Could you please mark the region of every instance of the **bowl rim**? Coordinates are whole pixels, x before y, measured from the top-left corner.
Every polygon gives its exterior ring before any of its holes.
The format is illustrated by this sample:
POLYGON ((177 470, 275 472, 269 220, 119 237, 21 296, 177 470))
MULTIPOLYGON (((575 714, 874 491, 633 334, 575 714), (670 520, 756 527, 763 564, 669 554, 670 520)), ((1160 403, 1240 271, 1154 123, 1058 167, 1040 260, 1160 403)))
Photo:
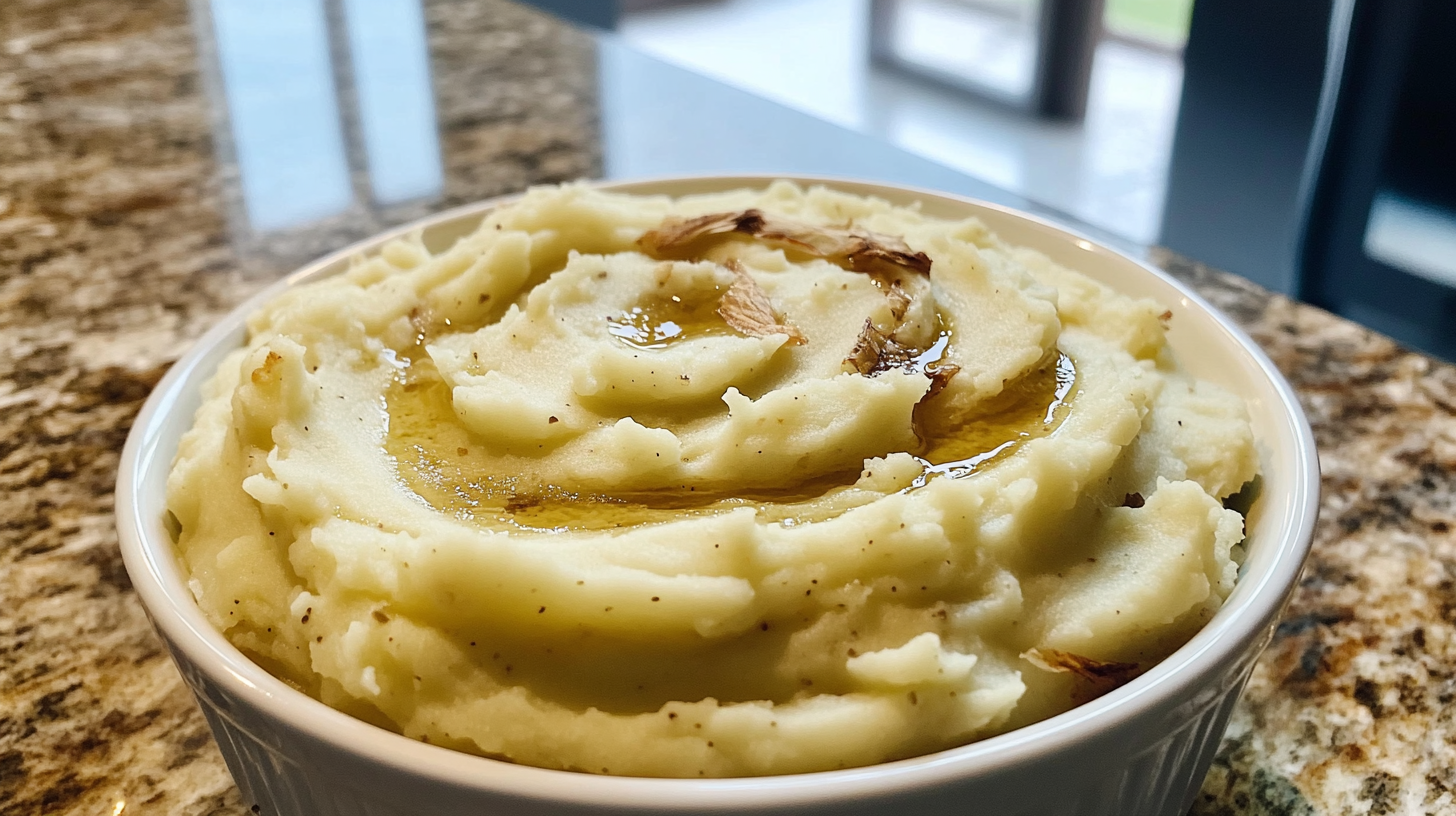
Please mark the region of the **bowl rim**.
POLYGON ((1193 290, 1164 271, 1051 220, 1006 206, 936 190, 840 177, 791 174, 701 174, 587 182, 596 189, 644 194, 659 186, 762 187, 781 178, 803 186, 822 185, 870 195, 892 193, 994 211, 1117 262, 1133 264, 1178 292, 1191 310, 1205 312, 1221 332, 1247 355, 1276 398, 1294 443, 1293 493, 1277 529, 1281 535, 1267 573, 1242 576, 1229 600, 1192 639, 1136 679, 1099 698, 1049 718, 989 738, 926 755, 851 769, 758 777, 687 779, 596 775, 513 764, 424 743, 351 717, 291 687, 248 659, 206 620, 188 589, 170 541, 149 540, 137 483, 158 456, 157 436, 168 424, 192 419, 172 416, 171 410, 204 354, 236 332, 247 315, 286 289, 319 276, 332 265, 412 232, 487 213, 520 198, 524 193, 499 196, 447 209, 384 231, 309 262, 235 306, 183 354, 158 383, 137 416, 120 457, 115 494, 118 533, 125 567, 155 627, 169 644, 227 694, 336 751, 460 789, 559 804, 628 804, 647 811, 820 803, 944 785, 966 777, 1001 771, 1065 748, 1135 717, 1141 711, 1184 701, 1227 661, 1255 647, 1290 596, 1310 547, 1319 504, 1319 465, 1313 433, 1294 391, 1260 347, 1245 332, 1193 290))

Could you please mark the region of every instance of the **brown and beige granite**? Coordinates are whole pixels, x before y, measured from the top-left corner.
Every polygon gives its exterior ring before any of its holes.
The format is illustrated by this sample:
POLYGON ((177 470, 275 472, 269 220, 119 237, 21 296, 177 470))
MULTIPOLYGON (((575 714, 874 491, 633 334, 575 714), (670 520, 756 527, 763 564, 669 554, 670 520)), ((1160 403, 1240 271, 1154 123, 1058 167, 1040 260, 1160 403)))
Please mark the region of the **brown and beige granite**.
POLYGON ((447 188, 439 200, 384 211, 360 204, 339 216, 289 232, 253 235, 240 215, 237 180, 225 160, 228 133, 205 89, 216 86, 204 44, 200 51, 186 0, 0 0, 0 814, 232 813, 247 813, 196 708, 135 598, 116 549, 111 494, 119 452, 134 416, 151 388, 186 345, 241 298, 312 257, 421 214, 542 183, 599 175, 594 44, 589 36, 504 2, 430 2, 426 7, 447 188))
MULTIPOLYGON (((111 492, 120 446, 141 402, 171 361, 229 306, 302 261, 383 227, 434 210, 544 182, 599 174, 595 58, 591 38, 498 0, 426 2, 447 188, 440 200, 383 210, 362 204, 325 222, 283 233, 253 234, 240 214, 240 202, 206 41, 199 46, 185 0, 5 0, 0 3, 0 813, 247 814, 199 714, 145 618, 120 563, 113 529, 111 492)), ((1194 810, 1198 814, 1410 814, 1455 812, 1456 668, 1456 371, 1319 310, 1271 295, 1245 282, 1163 254, 1154 257, 1244 324, 1297 386, 1319 440, 1326 493, 1313 558, 1272 646, 1258 668, 1194 810)))
POLYGON ((1313 308, 1265 293, 1251 284, 1165 255, 1157 258, 1241 321, 1295 386, 1314 429, 1321 460, 1323 497, 1312 557, 1268 651, 1258 665, 1193 812, 1197 814, 1282 814, 1316 816, 1340 814, 1443 814, 1456 812, 1456 607, 1456 368, 1401 348, 1387 338, 1313 308))

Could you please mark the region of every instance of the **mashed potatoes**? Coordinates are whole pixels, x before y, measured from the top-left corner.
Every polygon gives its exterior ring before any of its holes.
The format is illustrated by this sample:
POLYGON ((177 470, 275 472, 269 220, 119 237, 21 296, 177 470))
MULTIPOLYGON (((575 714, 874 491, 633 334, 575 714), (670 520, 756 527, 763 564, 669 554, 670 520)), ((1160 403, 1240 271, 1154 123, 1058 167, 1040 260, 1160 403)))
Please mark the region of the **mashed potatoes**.
POLYGON ((335 708, 424 741, 527 764, 600 773, 688 777, 795 773, 862 765, 954 747, 1064 710, 1134 676, 1188 639, 1226 599, 1235 580, 1244 520, 1221 502, 1256 476, 1257 457, 1241 400, 1182 373, 1164 343, 1163 306, 1118 294, 1034 252, 1005 245, 976 221, 943 222, 875 200, 779 183, 768 189, 680 199, 627 197, 578 186, 538 189, 487 216, 476 232, 436 255, 415 238, 398 240, 335 278, 294 288, 251 318, 249 342, 221 365, 182 444, 167 487, 180 551, 199 605, 234 644, 273 673, 335 708))

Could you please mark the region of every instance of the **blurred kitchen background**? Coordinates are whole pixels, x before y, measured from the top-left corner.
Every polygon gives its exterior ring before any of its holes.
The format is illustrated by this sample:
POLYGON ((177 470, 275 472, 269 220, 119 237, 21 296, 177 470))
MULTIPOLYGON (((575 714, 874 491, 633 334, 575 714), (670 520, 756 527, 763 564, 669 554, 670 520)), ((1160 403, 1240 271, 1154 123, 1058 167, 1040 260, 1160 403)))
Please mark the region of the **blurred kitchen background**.
POLYGON ((547 35, 523 9, 460 0, 190 0, 214 115, 215 147, 237 176, 225 185, 236 239, 264 254, 314 255, 348 237, 316 227, 332 221, 353 230, 409 221, 451 197, 518 189, 533 180, 716 173, 854 176, 961 193, 1062 220, 1137 256, 1160 246, 1349 317, 1423 350, 1456 360, 1456 14, 1454 0, 541 0, 528 2, 583 26, 547 35), (527 113, 551 125, 530 137, 514 124, 527 113), (561 89, 508 98, 555 76, 561 89))
POLYGON ((924 0, 537 0, 534 4, 582 23, 609 29, 639 51, 877 139, 1057 210, 1138 245, 1162 245, 1358 320, 1425 350, 1456 358, 1456 56, 1456 3, 1441 0, 924 0))
POLYGON ((1084 116, 1044 116, 1020 102, 1032 92, 1038 47, 1038 0, 900 0, 886 4, 861 0, 704 0, 700 2, 629 0, 617 30, 632 46, 857 131, 862 131, 1145 244, 1157 239, 1182 75, 1182 52, 1192 0, 1106 0, 1104 33, 1094 45, 1084 116), (872 29, 887 36, 872 44, 872 29))

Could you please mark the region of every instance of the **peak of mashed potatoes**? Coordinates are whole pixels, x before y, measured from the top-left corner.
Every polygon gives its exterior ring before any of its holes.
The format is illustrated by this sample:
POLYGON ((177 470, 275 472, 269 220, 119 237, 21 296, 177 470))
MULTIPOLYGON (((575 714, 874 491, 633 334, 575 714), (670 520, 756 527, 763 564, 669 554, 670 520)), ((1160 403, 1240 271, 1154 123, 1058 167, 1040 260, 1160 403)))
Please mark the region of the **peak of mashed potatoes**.
POLYGON ((623 196, 580 185, 536 189, 487 215, 476 232, 434 254, 416 236, 395 241, 336 277, 291 289, 251 318, 248 345, 229 356, 211 382, 169 477, 168 504, 199 605, 233 643, 274 674, 332 706, 417 739, 515 762, 596 773, 685 777, 784 774, 858 766, 949 748, 1058 713, 1149 667, 1191 637, 1228 596, 1236 576, 1244 519, 1221 502, 1256 477, 1257 455, 1241 399, 1183 374, 1165 344, 1161 305, 1127 297, 992 235, 977 220, 942 221, 876 200, 779 182, 766 189, 681 198, 623 196))

